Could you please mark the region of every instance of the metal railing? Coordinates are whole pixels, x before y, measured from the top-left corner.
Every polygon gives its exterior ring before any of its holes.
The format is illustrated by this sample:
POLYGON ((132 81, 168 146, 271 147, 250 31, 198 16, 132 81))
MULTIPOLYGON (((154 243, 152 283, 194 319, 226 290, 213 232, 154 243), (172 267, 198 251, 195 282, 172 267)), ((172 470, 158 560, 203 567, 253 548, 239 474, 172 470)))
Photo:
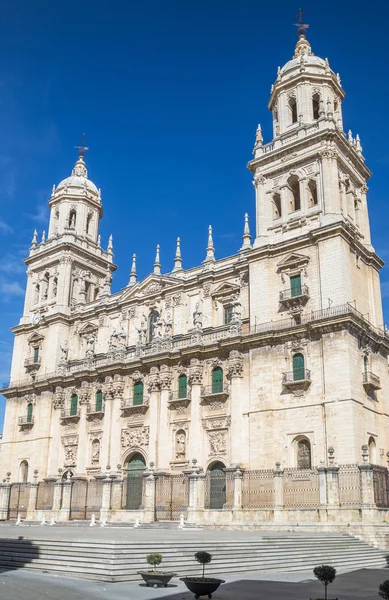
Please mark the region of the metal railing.
POLYGON ((302 382, 311 381, 311 372, 307 369, 302 368, 300 369, 295 369, 295 371, 289 372, 284 372, 282 382, 284 384, 289 384, 302 382))
POLYGON ((104 414, 105 410, 105 408, 104 404, 100 407, 98 408, 94 405, 89 404, 87 407, 87 414, 104 414))
POLYGON ((149 405, 149 397, 143 395, 143 399, 142 403, 135 403, 134 405, 134 398, 124 399, 122 400, 121 405, 121 410, 125 410, 133 408, 142 407, 148 407, 149 405))
POLYGON ((229 388, 228 384, 223 384, 220 386, 214 385, 202 386, 201 391, 201 397, 207 397, 217 395, 225 394, 225 395, 229 394, 229 388))
POLYGON ((180 395, 180 392, 177 390, 173 391, 169 396, 169 402, 173 402, 189 400, 191 399, 191 390, 187 388, 185 396, 180 395))
POLYGON ((39 355, 38 357, 34 357, 26 358, 24 361, 24 365, 25 367, 34 365, 39 366, 41 365, 41 358, 39 355))
POLYGON ((305 297, 309 297, 309 290, 308 286, 304 285, 302 285, 297 288, 291 288, 287 290, 280 291, 279 296, 279 298, 280 302, 286 301, 291 299, 305 297))
POLYGON ((77 411, 75 411, 71 409, 64 409, 62 410, 61 411, 61 418, 80 418, 80 409, 77 409, 77 411))

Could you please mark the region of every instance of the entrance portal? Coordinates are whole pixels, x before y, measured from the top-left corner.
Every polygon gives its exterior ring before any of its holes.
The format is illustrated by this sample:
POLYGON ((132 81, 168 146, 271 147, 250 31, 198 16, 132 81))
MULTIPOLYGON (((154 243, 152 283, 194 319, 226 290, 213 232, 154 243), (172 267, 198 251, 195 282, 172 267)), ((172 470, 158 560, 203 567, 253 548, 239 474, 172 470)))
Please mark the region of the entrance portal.
POLYGON ((226 475, 224 470, 225 466, 220 462, 216 462, 210 467, 209 472, 209 508, 214 509, 222 509, 226 502, 226 475))
POLYGON ((138 453, 132 456, 129 461, 125 463, 125 468, 127 471, 127 476, 126 497, 125 508, 129 510, 135 510, 140 508, 142 504, 143 480, 143 474, 146 468, 146 464, 142 455, 138 453))

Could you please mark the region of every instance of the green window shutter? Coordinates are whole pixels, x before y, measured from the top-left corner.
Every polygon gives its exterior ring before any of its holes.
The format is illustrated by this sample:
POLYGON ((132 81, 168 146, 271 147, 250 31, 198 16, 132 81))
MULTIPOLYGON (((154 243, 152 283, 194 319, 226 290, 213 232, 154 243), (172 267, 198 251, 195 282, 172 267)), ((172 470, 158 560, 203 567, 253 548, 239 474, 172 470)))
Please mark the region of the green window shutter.
POLYGON ((27 422, 29 423, 33 422, 32 421, 33 406, 30 402, 27 407, 27 422))
POLYGON ((34 363, 37 363, 39 359, 39 347, 34 347, 33 350, 33 359, 34 363))
POLYGON ((178 379, 178 397, 179 399, 183 398, 187 398, 187 376, 185 375, 180 375, 178 379))
POLYGON ((368 360, 366 356, 364 358, 364 372, 365 376, 367 375, 368 371, 368 360))
POLYGON ((291 291, 291 296, 293 297, 302 295, 301 294, 301 275, 298 275, 290 277, 291 291))
POLYGON ((137 382, 134 384, 133 393, 133 405, 135 406, 144 404, 143 403, 143 401, 144 387, 142 382, 137 382))
POLYGON ((74 417, 77 413, 78 407, 78 398, 77 394, 73 394, 71 397, 70 411, 70 415, 74 417))
POLYGON ((229 305, 224 308, 224 324, 226 325, 230 324, 231 321, 233 316, 233 306, 229 305))
POLYGON ((219 366, 212 371, 212 392, 213 394, 217 393, 221 393, 223 390, 223 371, 219 366))
POLYGON ((100 390, 96 392, 96 396, 95 400, 96 400, 95 404, 95 408, 96 412, 101 412, 102 410, 103 399, 103 395, 101 390, 100 390))
POLYGON ((304 358, 302 354, 295 354, 293 357, 293 379, 296 381, 304 379, 305 375, 304 360, 304 358))

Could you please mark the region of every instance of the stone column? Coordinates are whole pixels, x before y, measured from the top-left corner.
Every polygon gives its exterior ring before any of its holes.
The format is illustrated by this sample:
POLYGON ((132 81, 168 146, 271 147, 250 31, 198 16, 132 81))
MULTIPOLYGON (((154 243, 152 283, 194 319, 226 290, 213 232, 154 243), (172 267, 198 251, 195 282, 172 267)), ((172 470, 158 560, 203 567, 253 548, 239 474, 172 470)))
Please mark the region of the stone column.
POLYGON ((149 461, 154 463, 158 469, 159 466, 158 458, 158 451, 157 442, 160 407, 160 384, 159 371, 157 367, 151 367, 148 383, 148 391, 150 395, 149 400, 149 461))
POLYGON ((233 510, 242 510, 242 486, 243 474, 238 465, 236 470, 234 474, 234 499, 233 510))
POLYGON ((274 476, 274 520, 275 522, 283 520, 284 504, 284 480, 283 478, 284 472, 281 468, 280 462, 276 462, 276 468, 273 472, 274 476))
POLYGON ((173 458, 171 454, 172 447, 171 430, 169 419, 169 400, 171 393, 172 375, 171 368, 166 365, 162 365, 160 369, 160 384, 161 388, 160 397, 160 407, 158 429, 158 448, 157 453, 159 461, 158 467, 162 469, 169 470, 170 466, 170 462, 173 458))
POLYGON ((106 476, 103 480, 102 499, 100 514, 100 522, 106 521, 110 518, 111 500, 112 481, 117 477, 114 475, 110 475, 107 471, 106 476))
POLYGON ((69 307, 70 303, 70 293, 72 273, 72 261, 71 257, 64 255, 60 260, 60 266, 57 297, 57 306, 61 308, 69 307))
POLYGON ((359 466, 360 472, 361 498, 362 521, 373 521, 376 513, 376 509, 374 493, 373 472, 373 467, 369 462, 369 451, 367 445, 362 445, 362 453, 363 463, 359 466))
POLYGON ((266 217, 266 196, 265 187, 266 179, 262 175, 256 174, 254 178, 253 184, 256 190, 256 238, 267 237, 267 229, 268 225, 266 217))
POLYGON ((61 508, 58 513, 58 521, 68 521, 70 518, 70 513, 71 495, 73 482, 70 478, 70 474, 68 474, 68 479, 62 483, 62 503, 61 508))
POLYGON ((55 483, 54 485, 53 504, 51 512, 55 520, 58 520, 62 502, 62 487, 63 483, 61 479, 62 469, 63 468, 59 468, 58 471, 59 475, 59 479, 55 483))
POLYGON ((91 456, 90 442, 89 440, 87 422, 86 418, 88 405, 91 400, 91 390, 88 383, 84 381, 81 385, 81 389, 79 395, 79 402, 80 418, 78 426, 78 438, 84 446, 84 452, 77 452, 77 472, 81 474, 85 474, 88 460, 91 456))
POLYGON ((328 508, 339 508, 340 503, 339 486, 339 468, 334 462, 335 459, 334 454, 334 448, 330 446, 328 449, 328 456, 329 464, 326 469, 327 498, 328 508))
POLYGON ((242 413, 242 398, 241 385, 243 370, 243 358, 238 351, 234 350, 230 352, 228 363, 228 377, 230 380, 230 405, 231 409, 230 442, 230 461, 232 466, 240 464, 245 459, 243 452, 246 448, 246 440, 242 439, 242 424, 243 420, 242 413))
POLYGON ((324 210, 325 214, 335 213, 340 215, 340 196, 339 187, 338 168, 337 161, 338 155, 337 151, 331 148, 328 148, 320 152, 321 160, 324 203, 324 210))
POLYGON ((34 470, 33 482, 30 485, 30 490, 27 511, 27 520, 35 520, 35 515, 37 498, 38 488, 38 480, 37 482, 38 474, 38 470, 34 470))
POLYGON ((189 377, 188 379, 191 386, 191 413, 190 436, 189 452, 188 457, 200 457, 201 462, 203 459, 203 429, 201 419, 201 390, 203 371, 202 365, 198 359, 194 358, 190 360, 189 377))
POLYGON ((123 485, 127 485, 127 480, 123 477, 120 464, 117 465, 119 475, 115 478, 114 478, 111 484, 112 488, 111 493, 111 511, 116 510, 120 510, 122 507, 122 503, 123 485))
POLYGON ((150 464, 150 469, 144 473, 145 479, 145 493, 144 502, 143 517, 145 523, 150 523, 155 521, 155 512, 156 490, 156 478, 154 474, 153 469, 150 464))
POLYGON ((7 477, 3 481, 1 486, 0 507, 0 520, 8 520, 8 514, 11 486, 10 481, 11 473, 7 471, 7 477))
POLYGON ((318 469, 319 479, 319 503, 320 507, 326 507, 327 503, 327 488, 326 469, 324 460, 320 460, 320 465, 318 469))
POLYGON ((196 460, 192 459, 193 466, 193 470, 189 475, 189 494, 188 517, 188 522, 199 524, 203 524, 205 497, 205 473, 196 467, 196 460))

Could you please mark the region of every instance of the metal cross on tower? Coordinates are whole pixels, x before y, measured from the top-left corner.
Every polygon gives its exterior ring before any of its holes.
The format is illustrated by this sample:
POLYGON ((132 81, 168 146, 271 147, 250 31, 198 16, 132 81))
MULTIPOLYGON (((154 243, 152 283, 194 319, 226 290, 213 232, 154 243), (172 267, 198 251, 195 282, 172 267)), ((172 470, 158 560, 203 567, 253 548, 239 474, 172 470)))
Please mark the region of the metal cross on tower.
POLYGON ((85 142, 86 136, 84 132, 81 139, 81 145, 79 146, 75 146, 76 149, 78 149, 78 154, 79 158, 83 158, 84 157, 86 152, 89 148, 85 146, 85 142))
POLYGON ((300 8, 296 17, 298 19, 298 23, 294 24, 298 29, 297 28, 297 33, 300 38, 300 36, 304 36, 306 35, 306 31, 309 27, 309 25, 303 23, 303 15, 305 12, 300 8))

